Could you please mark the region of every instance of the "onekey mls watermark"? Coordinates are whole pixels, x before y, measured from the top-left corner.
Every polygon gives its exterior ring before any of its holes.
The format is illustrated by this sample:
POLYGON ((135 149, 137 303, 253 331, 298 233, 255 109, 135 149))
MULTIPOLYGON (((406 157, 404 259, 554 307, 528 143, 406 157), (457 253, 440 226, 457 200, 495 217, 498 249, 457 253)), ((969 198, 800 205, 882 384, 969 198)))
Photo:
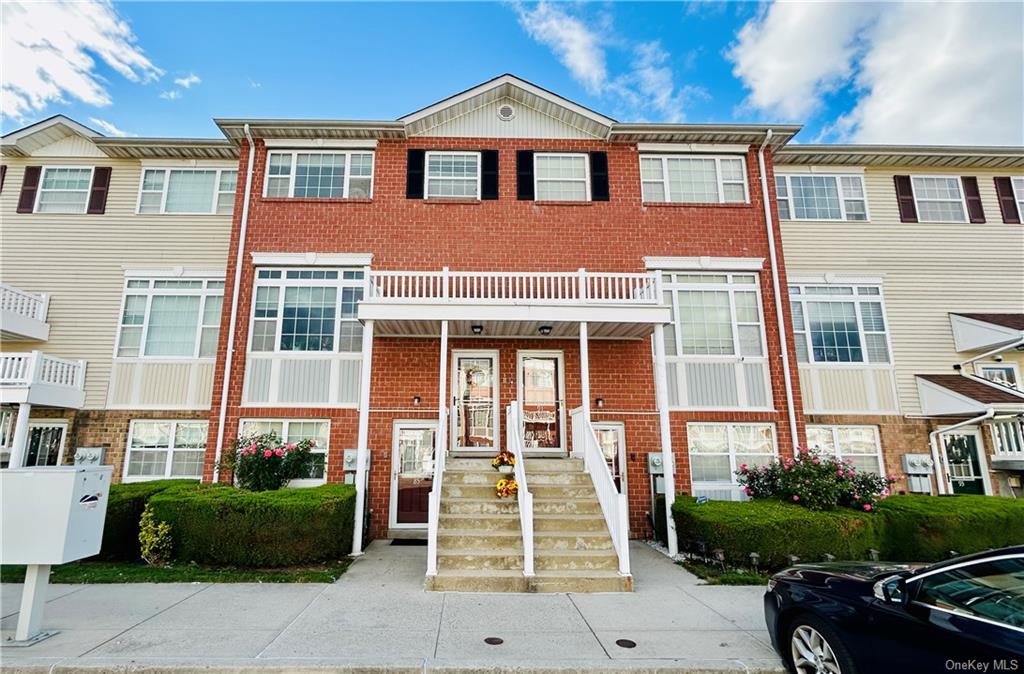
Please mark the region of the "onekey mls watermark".
POLYGON ((945 661, 945 671, 958 672, 1014 672, 1023 671, 1024 663, 1020 660, 1013 658, 988 660, 976 659, 961 660, 949 659, 945 661))

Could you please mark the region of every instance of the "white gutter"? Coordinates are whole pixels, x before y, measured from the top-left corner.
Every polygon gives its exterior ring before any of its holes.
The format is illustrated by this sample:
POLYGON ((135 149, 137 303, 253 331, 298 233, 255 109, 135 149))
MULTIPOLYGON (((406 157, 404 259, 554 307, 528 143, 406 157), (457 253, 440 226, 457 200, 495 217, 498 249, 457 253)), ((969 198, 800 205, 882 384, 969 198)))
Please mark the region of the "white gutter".
POLYGON ((977 356, 954 365, 954 369, 960 371, 965 365, 972 365, 976 362, 1018 347, 1024 345, 1024 337, 1003 345, 977 356))
POLYGON ((783 307, 784 296, 781 288, 772 214, 764 156, 764 150, 773 137, 773 129, 768 129, 758 152, 758 157, 763 207, 768 238, 769 254, 777 322, 781 349, 783 371, 791 441, 795 452, 800 443, 797 424, 788 348, 788 338, 783 307))
POLYGON ((230 375, 232 366, 240 287, 250 203, 255 153, 254 141, 250 133, 249 123, 244 124, 244 133, 248 141, 248 160, 239 236, 236 253, 235 271, 230 313, 224 370, 222 380, 222 387, 216 445, 213 481, 218 483, 220 474, 219 467, 222 456, 230 380, 230 375))
MULTIPOLYGON (((962 427, 981 422, 994 417, 996 412, 993 408, 989 408, 985 413, 980 416, 963 421, 946 427, 940 428, 929 433, 929 441, 939 494, 946 494, 946 484, 945 473, 940 462, 940 457, 938 439, 939 434, 950 432, 962 427)), ((983 448, 979 447, 977 451, 982 452, 983 448)))

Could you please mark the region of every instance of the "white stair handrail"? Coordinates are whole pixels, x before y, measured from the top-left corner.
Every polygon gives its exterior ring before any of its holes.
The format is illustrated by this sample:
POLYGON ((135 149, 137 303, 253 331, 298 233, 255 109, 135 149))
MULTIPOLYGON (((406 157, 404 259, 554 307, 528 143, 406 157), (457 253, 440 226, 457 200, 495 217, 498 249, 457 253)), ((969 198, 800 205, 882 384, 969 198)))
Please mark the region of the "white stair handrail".
POLYGON ((590 475, 618 558, 620 575, 630 575, 628 528, 628 504, 626 495, 619 492, 609 467, 602 452, 592 425, 587 424, 581 407, 571 411, 574 449, 578 452, 582 449, 585 469, 590 475))
POLYGON ((446 447, 441 445, 443 441, 443 435, 436 438, 434 473, 428 504, 428 545, 427 576, 436 576, 438 570, 437 563, 438 539, 442 486, 446 455, 446 447))
POLYGON ((524 563, 523 574, 528 577, 534 576, 533 496, 529 491, 525 468, 524 443, 522 439, 521 410, 518 401, 513 400, 507 407, 506 424, 506 449, 515 455, 514 473, 518 488, 517 495, 523 541, 524 563))

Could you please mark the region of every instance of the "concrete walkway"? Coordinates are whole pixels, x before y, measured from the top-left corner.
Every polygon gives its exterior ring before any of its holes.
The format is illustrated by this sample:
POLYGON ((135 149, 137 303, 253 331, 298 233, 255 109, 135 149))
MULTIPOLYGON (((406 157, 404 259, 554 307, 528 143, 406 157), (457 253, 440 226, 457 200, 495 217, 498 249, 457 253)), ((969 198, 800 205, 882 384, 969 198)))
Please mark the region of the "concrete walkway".
MULTIPOLYGON (((0 647, 0 664, 4 672, 165 671, 243 672, 259 667, 261 671, 460 672, 487 671, 782 672, 782 665, 770 647, 762 616, 760 587, 700 586, 699 580, 644 544, 634 543, 631 554, 637 589, 633 594, 491 594, 427 593, 422 588, 426 549, 376 541, 335 584, 144 584, 51 586, 42 627, 61 633, 29 648, 0 647), (637 643, 633 649, 616 645, 623 638, 637 643), (504 643, 494 646, 483 640, 498 636, 504 643)), ((21 585, 0 585, 3 638, 13 635, 21 585)))

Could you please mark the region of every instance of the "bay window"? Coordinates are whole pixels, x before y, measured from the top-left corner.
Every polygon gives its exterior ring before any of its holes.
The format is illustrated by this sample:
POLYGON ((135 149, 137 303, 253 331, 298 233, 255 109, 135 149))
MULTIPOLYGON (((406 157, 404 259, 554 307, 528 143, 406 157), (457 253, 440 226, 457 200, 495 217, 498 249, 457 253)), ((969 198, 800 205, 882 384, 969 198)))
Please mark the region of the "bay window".
POLYGON ((321 485, 326 481, 326 471, 330 426, 330 422, 325 420, 242 419, 239 425, 239 437, 241 438, 273 432, 285 443, 296 443, 307 440, 314 440, 317 444, 309 450, 313 456, 312 467, 307 477, 290 481, 288 486, 293 487, 321 485))
POLYGON ((367 199, 372 197, 372 188, 374 161, 374 153, 366 150, 354 151, 311 152, 295 151, 270 151, 268 157, 264 196, 271 197, 340 199, 344 198, 367 199))
POLYGON ((861 363, 888 364, 891 360, 881 288, 876 286, 833 285, 792 285, 789 291, 795 344, 799 363, 861 363))
POLYGON ((43 167, 42 178, 39 185, 35 212, 44 213, 82 214, 86 213, 93 176, 93 167, 43 167))
POLYGON ((481 154, 477 152, 426 152, 425 188, 424 193, 427 199, 444 198, 469 199, 479 199, 481 192, 481 154))
POLYGON ((782 174, 776 176, 776 192, 780 220, 831 220, 864 221, 868 220, 867 203, 862 175, 782 174))
POLYGON ((687 423, 687 432, 692 486, 694 494, 736 500, 742 497, 737 488, 736 472, 743 465, 754 468, 769 464, 777 455, 774 425, 769 423, 687 423))
POLYGON ((862 472, 884 475, 884 466, 877 426, 844 426, 808 425, 806 430, 808 443, 808 447, 833 456, 842 461, 849 461, 851 466, 862 472))
POLYGON ((587 154, 568 154, 534 153, 535 201, 590 201, 589 158, 587 154))
POLYGON ((956 176, 912 176, 911 181, 917 214, 920 222, 943 222, 964 223, 968 222, 966 203, 960 177, 956 176))
POLYGON ((134 420, 130 422, 126 453, 124 474, 126 482, 171 478, 201 478, 208 431, 208 421, 134 420))
POLYGON ((640 160, 643 202, 696 203, 748 203, 749 197, 746 174, 745 159, 741 156, 667 155, 641 155, 640 160))
POLYGON ((126 280, 116 352, 117 357, 188 358, 213 358, 216 354, 225 281, 218 279, 146 279, 130 278, 126 280))
POLYGON ((142 177, 137 212, 141 214, 187 214, 192 215, 213 214, 228 215, 232 213, 238 170, 222 168, 194 169, 145 168, 142 177))

